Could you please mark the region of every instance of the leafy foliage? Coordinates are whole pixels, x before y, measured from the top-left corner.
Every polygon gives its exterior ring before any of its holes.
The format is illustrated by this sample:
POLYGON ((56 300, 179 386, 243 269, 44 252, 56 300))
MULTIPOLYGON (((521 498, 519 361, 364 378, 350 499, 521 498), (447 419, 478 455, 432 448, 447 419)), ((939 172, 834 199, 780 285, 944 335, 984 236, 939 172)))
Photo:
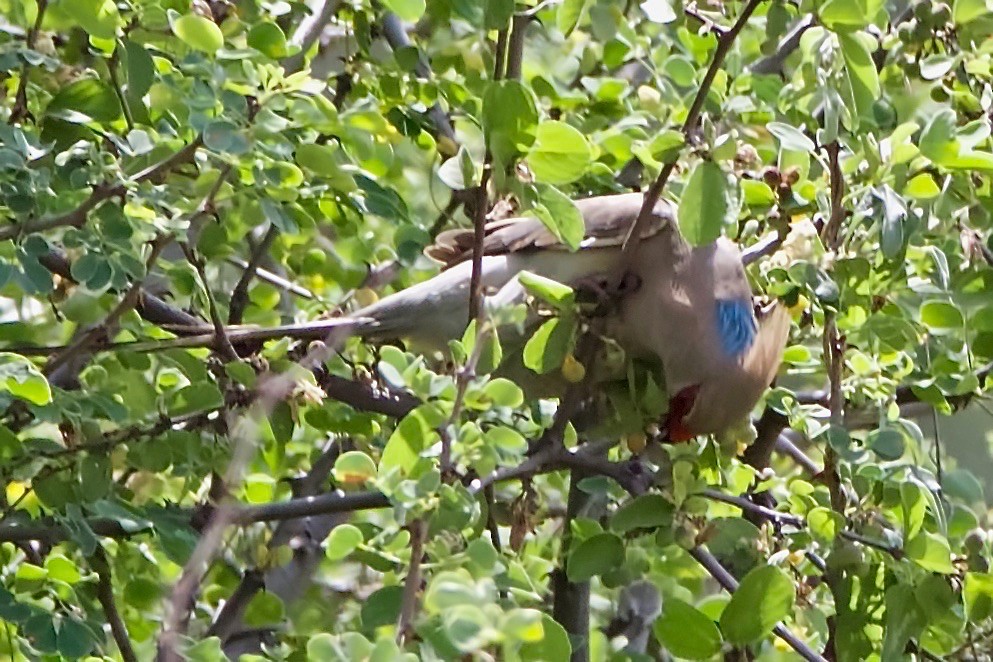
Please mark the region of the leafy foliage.
POLYGON ((0 650, 14 658, 153 658, 155 651, 211 660, 243 650, 277 659, 639 659, 667 652, 691 660, 744 651, 769 661, 797 653, 815 659, 969 658, 993 650, 993 578, 983 477, 949 459, 940 418, 986 396, 993 353, 991 8, 982 0, 942 3, 821 0, 708 3, 602 0, 524 1, 0 0, 0 475, 4 485, 0 532, 0 650), (662 448, 650 437, 668 397, 657 371, 630 361, 608 340, 584 354, 593 307, 582 287, 529 274, 521 279, 541 320, 522 347, 502 346, 494 325, 521 323, 521 311, 489 310, 439 357, 331 334, 325 319, 426 279, 438 269, 421 255, 441 230, 515 212, 533 215, 570 249, 584 240, 577 197, 651 187, 678 204, 678 227, 694 245, 728 235, 759 258, 748 267, 754 288, 789 305, 795 324, 779 378, 748 422, 717 437, 662 448), (617 373, 592 424, 523 389, 500 362, 578 385, 592 374, 617 373), (636 594, 646 584, 662 602, 636 594))

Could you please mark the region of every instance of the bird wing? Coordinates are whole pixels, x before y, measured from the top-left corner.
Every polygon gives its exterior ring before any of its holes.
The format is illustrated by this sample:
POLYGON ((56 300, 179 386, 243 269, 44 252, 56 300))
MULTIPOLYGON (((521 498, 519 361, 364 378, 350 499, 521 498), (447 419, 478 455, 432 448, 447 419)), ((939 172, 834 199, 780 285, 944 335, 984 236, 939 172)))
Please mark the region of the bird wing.
MULTIPOLYGON (((637 218, 644 200, 643 193, 628 193, 587 198, 574 202, 583 216, 586 230, 582 244, 583 249, 621 246, 628 231, 637 218)), ((489 222, 484 227, 483 255, 496 255, 537 250, 569 250, 537 217, 521 216, 489 222)), ((439 234, 434 244, 425 249, 425 254, 441 263, 445 270, 471 258, 475 231, 469 227, 445 231, 439 234)), ((641 235, 642 240, 656 234, 675 218, 671 204, 659 199, 641 235)))

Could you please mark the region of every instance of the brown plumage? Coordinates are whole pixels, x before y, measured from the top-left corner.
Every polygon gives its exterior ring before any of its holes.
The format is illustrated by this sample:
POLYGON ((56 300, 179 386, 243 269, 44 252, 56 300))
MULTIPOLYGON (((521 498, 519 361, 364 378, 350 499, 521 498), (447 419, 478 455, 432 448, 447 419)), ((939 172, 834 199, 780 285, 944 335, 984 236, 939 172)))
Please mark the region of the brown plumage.
MULTIPOLYGON (((590 198, 576 203, 584 218, 587 232, 580 251, 568 251, 537 218, 523 217, 497 221, 487 224, 481 275, 492 306, 526 301, 526 293, 516 276, 525 270, 566 283, 616 274, 622 265, 641 282, 637 290, 625 296, 608 322, 608 332, 632 356, 660 359, 671 399, 667 425, 674 441, 698 434, 722 431, 748 414, 776 374, 790 327, 789 314, 776 303, 757 317, 753 313, 752 296, 737 246, 725 238, 701 247, 689 246, 677 231, 671 205, 661 200, 656 206, 632 259, 622 256, 620 244, 639 212, 644 196, 636 193, 590 198)), ((353 314, 360 334, 371 337, 405 337, 428 349, 444 349, 449 339, 460 337, 467 320, 471 270, 472 230, 445 231, 425 253, 442 263, 443 271, 433 278, 385 298, 353 314)), ((501 337, 514 335, 514 329, 501 329, 501 337)))

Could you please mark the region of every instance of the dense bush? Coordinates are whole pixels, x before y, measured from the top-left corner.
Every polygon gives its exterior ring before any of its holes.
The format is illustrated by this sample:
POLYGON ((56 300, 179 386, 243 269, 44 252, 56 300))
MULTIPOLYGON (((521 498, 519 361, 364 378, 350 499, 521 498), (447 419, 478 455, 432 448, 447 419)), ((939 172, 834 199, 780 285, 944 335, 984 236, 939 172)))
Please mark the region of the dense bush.
MULTIPOLYGON (((0 0, 0 281, 4 321, 0 327, 1 649, 12 658, 213 659, 245 653, 280 659, 598 659, 659 657, 753 659, 976 659, 993 650, 993 585, 982 482, 946 458, 940 417, 984 397, 993 356, 993 251, 991 245, 993 8, 982 0, 937 4, 851 0, 682 3, 665 0, 484 0, 0 0), (660 447, 649 434, 666 400, 662 385, 632 367, 629 380, 601 392, 594 422, 567 426, 568 407, 527 397, 515 380, 491 375, 501 352, 485 314, 450 349, 448 362, 327 332, 321 321, 426 278, 438 269, 421 253, 442 230, 520 211, 538 216, 568 244, 582 237, 572 198, 648 189, 679 204, 679 227, 693 243, 730 235, 746 249, 753 288, 789 306, 795 321, 779 379, 747 423, 716 437, 660 447)), ((544 282, 533 289, 558 311, 524 349, 525 361, 575 381, 564 401, 576 405, 593 366, 580 347, 586 324, 561 289, 544 282)))

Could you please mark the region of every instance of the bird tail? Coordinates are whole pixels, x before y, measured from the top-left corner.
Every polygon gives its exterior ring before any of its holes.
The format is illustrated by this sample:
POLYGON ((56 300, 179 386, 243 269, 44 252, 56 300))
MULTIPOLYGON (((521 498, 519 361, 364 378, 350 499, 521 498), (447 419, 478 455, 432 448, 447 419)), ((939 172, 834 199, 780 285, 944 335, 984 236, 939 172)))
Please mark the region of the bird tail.
POLYGON ((782 360, 782 356, 789 334, 792 322, 788 309, 776 300, 771 305, 760 311, 757 316, 759 328, 755 341, 746 359, 747 368, 750 373, 762 376, 766 387, 772 382, 778 372, 782 360))
POLYGON ((292 338, 302 340, 318 340, 339 342, 350 336, 355 335, 364 337, 374 332, 377 327, 376 321, 367 317, 336 317, 317 321, 262 328, 249 326, 232 329, 227 333, 231 342, 264 341, 279 338, 292 338))

